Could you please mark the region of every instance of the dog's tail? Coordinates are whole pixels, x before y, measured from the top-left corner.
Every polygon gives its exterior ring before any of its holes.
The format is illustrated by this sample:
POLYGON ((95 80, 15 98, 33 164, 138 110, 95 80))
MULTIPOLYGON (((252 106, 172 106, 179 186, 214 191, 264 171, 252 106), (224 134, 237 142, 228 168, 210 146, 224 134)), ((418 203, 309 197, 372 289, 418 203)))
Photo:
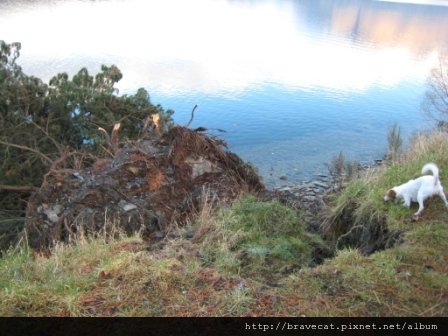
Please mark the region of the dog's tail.
POLYGON ((431 171, 435 179, 435 183, 436 185, 439 180, 439 170, 435 163, 428 163, 424 165, 422 169, 422 174, 425 174, 431 171))

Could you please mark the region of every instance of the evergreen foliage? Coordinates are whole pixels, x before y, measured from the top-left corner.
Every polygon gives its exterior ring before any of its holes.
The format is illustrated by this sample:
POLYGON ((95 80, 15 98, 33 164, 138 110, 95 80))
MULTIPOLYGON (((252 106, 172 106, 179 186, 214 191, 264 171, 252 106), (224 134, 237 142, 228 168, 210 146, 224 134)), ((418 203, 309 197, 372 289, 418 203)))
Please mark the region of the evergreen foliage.
POLYGON ((0 236, 4 235, 5 224, 16 227, 23 219, 23 212, 25 208, 27 195, 24 191, 41 185, 44 176, 58 159, 65 157, 61 168, 81 168, 92 161, 89 157, 102 157, 107 155, 102 144, 104 134, 98 131, 100 127, 110 133, 115 123, 121 123, 120 140, 128 139, 133 140, 142 136, 144 120, 157 112, 165 123, 170 122, 173 111, 169 110, 165 111, 161 106, 152 104, 148 92, 141 87, 134 95, 119 95, 115 85, 122 77, 121 71, 114 65, 109 66, 103 65, 100 72, 94 76, 89 74, 86 68, 82 69, 70 79, 67 73, 59 73, 52 78, 48 84, 33 76, 26 75, 16 61, 20 57, 21 44, 17 42, 9 44, 0 39, 0 236))

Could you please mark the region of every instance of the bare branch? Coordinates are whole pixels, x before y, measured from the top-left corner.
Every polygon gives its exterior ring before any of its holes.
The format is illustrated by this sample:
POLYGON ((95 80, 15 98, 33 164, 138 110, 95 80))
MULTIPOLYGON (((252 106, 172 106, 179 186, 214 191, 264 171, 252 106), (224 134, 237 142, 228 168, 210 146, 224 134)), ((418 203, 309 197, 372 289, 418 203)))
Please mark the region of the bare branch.
POLYGON ((185 126, 187 129, 189 126, 192 122, 194 118, 194 113, 198 106, 197 103, 192 110, 191 115, 191 117, 187 124, 185 126))
MULTIPOLYGON (((38 125, 37 123, 33 122, 32 123, 32 124, 46 135, 49 140, 53 143, 60 153, 62 153, 63 149, 61 145, 61 144, 58 143, 54 138, 50 136, 48 132, 38 125)), ((49 117, 48 120, 50 119, 49 117)), ((48 126, 47 127, 48 129, 48 126)))

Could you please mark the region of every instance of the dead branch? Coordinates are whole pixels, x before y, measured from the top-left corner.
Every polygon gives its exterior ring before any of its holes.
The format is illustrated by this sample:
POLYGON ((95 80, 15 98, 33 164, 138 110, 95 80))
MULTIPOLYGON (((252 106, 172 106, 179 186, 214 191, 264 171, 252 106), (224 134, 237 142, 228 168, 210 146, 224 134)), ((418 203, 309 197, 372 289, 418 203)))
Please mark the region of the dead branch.
POLYGON ((160 122, 160 117, 159 113, 155 113, 157 114, 152 114, 151 117, 152 122, 154 125, 155 129, 159 134, 161 133, 160 122))
POLYGON ((0 185, 0 190, 16 192, 24 192, 24 193, 37 191, 38 189, 37 187, 31 186, 20 186, 4 185, 0 185))
POLYGON ((112 132, 111 133, 111 148, 115 156, 116 155, 120 152, 119 145, 119 132, 121 125, 120 123, 116 123, 113 128, 112 132))
POLYGON ((61 165, 70 157, 76 155, 76 152, 70 152, 68 147, 65 147, 62 151, 61 156, 57 159, 53 161, 50 167, 48 172, 44 175, 43 184, 41 185, 47 185, 49 176, 55 176, 56 178, 57 179, 62 180, 63 176, 75 173, 78 171, 76 169, 68 168, 60 168, 61 165))
POLYGON ((9 147, 12 147, 28 151, 32 152, 39 155, 42 158, 50 164, 54 163, 53 162, 53 160, 46 155, 39 151, 35 149, 25 146, 14 144, 6 142, 0 140, 0 144, 2 144, 9 147))
POLYGON ((110 151, 106 150, 112 157, 114 157, 120 152, 119 145, 119 132, 121 125, 120 123, 115 123, 112 131, 110 136, 105 129, 101 127, 98 127, 98 130, 105 134, 105 140, 107 147, 113 152, 111 153, 110 151))
POLYGON ((197 103, 192 110, 191 115, 191 117, 187 124, 185 126, 187 129, 189 126, 192 122, 194 118, 194 113, 198 106, 197 103))
POLYGON ((69 152, 68 148, 63 148, 65 149, 62 149, 60 158, 57 159, 53 161, 50 167, 50 171, 57 170, 60 165, 70 156, 70 152, 69 152))

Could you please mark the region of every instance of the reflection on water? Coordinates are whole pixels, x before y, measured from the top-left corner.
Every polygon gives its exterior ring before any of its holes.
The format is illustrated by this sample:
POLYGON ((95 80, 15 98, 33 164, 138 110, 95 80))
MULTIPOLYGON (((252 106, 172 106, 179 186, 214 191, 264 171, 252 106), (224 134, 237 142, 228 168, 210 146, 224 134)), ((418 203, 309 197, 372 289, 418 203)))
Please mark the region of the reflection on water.
MULTIPOLYGON (((367 8, 354 5, 341 7, 333 11, 332 18, 332 31, 338 34, 348 37, 352 37, 362 41, 366 41, 380 47, 396 47, 400 46, 407 49, 417 56, 432 52, 435 49, 439 48, 448 38, 448 23, 447 19, 448 7, 440 9, 440 7, 418 7, 411 5, 412 1, 402 1, 403 3, 408 2, 408 4, 374 4, 374 7, 367 8)), ((439 1, 436 3, 444 3, 448 6, 448 2, 444 1, 439 1)), ((419 3, 425 3, 425 1, 419 1, 419 3)))
POLYGON ((0 6, 0 38, 9 41, 21 41, 23 46, 20 62, 26 72, 48 79, 57 72, 67 71, 72 74, 82 66, 87 66, 94 73, 102 63, 118 65, 125 75, 119 86, 122 92, 134 90, 142 86, 148 89, 154 101, 175 110, 177 121, 187 120, 192 107, 197 103, 200 107, 195 124, 229 130, 225 137, 232 149, 258 166, 263 174, 275 184, 275 175, 289 175, 292 179, 301 178, 324 169, 323 162, 342 149, 354 158, 362 160, 372 159, 384 150, 386 129, 395 123, 402 125, 405 135, 427 126, 419 111, 426 75, 448 43, 448 6, 441 6, 442 1, 275 0, 175 0, 43 1, 1 1, 0 6))
POLYGON ((4 39, 22 41, 24 49, 25 68, 33 73, 44 72, 47 77, 67 68, 75 72, 83 61, 95 70, 100 62, 113 62, 119 64, 125 75, 121 89, 135 89, 142 85, 158 92, 173 94, 196 92, 218 94, 242 92, 262 83, 277 83, 289 88, 364 91, 373 85, 395 85, 409 76, 423 77, 434 60, 434 52, 448 37, 448 8, 427 7, 366 1, 225 1, 202 0, 185 2, 181 0, 147 1, 140 0, 114 1, 74 1, 2 2, 0 30, 4 39))

